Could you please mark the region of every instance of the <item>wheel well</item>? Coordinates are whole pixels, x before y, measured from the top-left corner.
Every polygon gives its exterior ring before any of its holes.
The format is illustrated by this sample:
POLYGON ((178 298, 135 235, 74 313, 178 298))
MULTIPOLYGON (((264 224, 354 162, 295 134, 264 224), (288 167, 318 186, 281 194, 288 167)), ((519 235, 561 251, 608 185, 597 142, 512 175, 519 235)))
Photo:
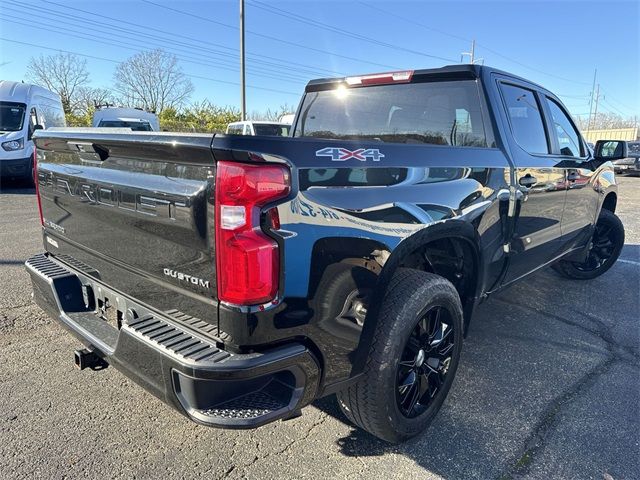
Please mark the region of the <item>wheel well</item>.
POLYGON ((404 257, 400 259, 398 267, 403 267, 416 269, 437 274, 449 280, 457 290, 463 307, 465 311, 465 319, 467 323, 475 300, 477 286, 478 266, 478 260, 476 251, 468 241, 460 238, 451 237, 431 241, 419 247, 404 257))
MULTIPOLYGON (((469 240, 459 237, 445 237, 422 244, 400 258, 393 261, 392 270, 400 267, 411 268, 437 274, 451 281, 459 294, 465 315, 465 331, 475 304, 479 266, 478 253, 469 240)), ((344 262, 357 264, 380 274, 390 253, 388 247, 382 243, 367 239, 333 237, 320 240, 314 245, 312 256, 309 296, 313 298, 321 278, 326 268, 333 263, 344 262)), ((383 276, 387 277, 380 286, 384 289, 393 272, 389 270, 383 276)))
POLYGON ((368 268, 378 274, 381 268, 379 264, 374 260, 374 252, 388 252, 388 247, 381 243, 373 240, 365 239, 342 237, 331 237, 322 239, 316 242, 313 248, 311 266, 309 295, 313 297, 322 276, 325 270, 329 265, 340 262, 358 263, 366 268, 368 268))
POLYGON ((605 209, 610 211, 615 214, 615 211, 617 203, 617 196, 614 192, 610 192, 612 193, 607 194, 604 200, 602 205, 602 209, 605 209))

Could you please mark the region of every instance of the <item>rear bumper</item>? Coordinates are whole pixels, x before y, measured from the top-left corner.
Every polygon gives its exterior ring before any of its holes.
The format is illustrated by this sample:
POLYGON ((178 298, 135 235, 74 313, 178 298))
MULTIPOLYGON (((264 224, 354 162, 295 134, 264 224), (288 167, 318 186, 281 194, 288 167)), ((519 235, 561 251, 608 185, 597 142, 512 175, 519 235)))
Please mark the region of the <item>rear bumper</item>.
POLYGON ((288 417, 315 398, 320 372, 316 359, 303 344, 293 343, 258 353, 234 354, 226 351, 214 340, 183 325, 170 316, 147 310, 132 299, 111 291, 109 287, 45 254, 41 254, 28 259, 25 265, 32 281, 35 301, 45 311, 60 322, 85 345, 108 363, 114 366, 151 392, 198 423, 213 426, 231 428, 253 428, 275 420, 288 417), (94 306, 106 293, 115 306, 126 305, 126 314, 122 316, 119 328, 110 324, 99 315, 100 309, 94 306))

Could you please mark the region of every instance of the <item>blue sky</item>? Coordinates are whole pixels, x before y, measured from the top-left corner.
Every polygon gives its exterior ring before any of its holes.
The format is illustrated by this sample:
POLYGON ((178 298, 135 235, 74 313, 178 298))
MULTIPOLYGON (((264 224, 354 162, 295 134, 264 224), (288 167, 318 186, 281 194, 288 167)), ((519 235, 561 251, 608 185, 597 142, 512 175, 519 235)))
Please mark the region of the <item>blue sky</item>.
MULTIPOLYGON (((460 61, 461 52, 469 52, 471 38, 476 40, 476 58, 483 58, 486 64, 524 76, 559 94, 574 115, 587 114, 595 67, 603 98, 598 109, 629 116, 640 115, 640 2, 586 1, 472 1, 293 1, 245 0, 248 85, 247 96, 248 111, 276 108, 285 103, 296 106, 307 79, 400 69, 436 67, 460 61)), ((239 106, 238 32, 238 1, 97 0, 89 1, 49 0, 3 0, 0 6, 0 78, 22 80, 30 57, 62 50, 86 56, 93 87, 109 87, 116 63, 146 48, 162 47, 178 56, 184 72, 190 76, 195 88, 192 100, 209 99, 217 104, 239 106)))

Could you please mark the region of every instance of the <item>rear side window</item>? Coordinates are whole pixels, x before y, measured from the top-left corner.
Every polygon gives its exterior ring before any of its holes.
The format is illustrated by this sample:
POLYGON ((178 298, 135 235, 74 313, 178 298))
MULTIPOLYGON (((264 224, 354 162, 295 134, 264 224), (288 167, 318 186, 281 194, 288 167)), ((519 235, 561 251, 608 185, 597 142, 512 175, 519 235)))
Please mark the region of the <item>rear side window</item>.
POLYGON ((236 135, 242 135, 243 133, 243 125, 230 125, 227 130, 227 134, 236 135))
POLYGON ((288 136, 289 131, 288 126, 284 125, 276 124, 255 124, 253 125, 256 135, 275 136, 288 136))
POLYGON ((566 156, 581 157, 580 136, 572 124, 564 110, 554 100, 547 97, 546 100, 551 114, 559 145, 561 155, 566 156))
POLYGON ((549 154, 547 139, 540 110, 539 105, 533 91, 512 85, 506 84, 501 84, 501 88, 503 95, 513 135, 517 143, 526 151, 533 154, 549 154))
POLYGON ((107 120, 103 120, 99 122, 99 127, 120 128, 129 128, 133 131, 153 131, 149 123, 144 121, 125 121, 115 120, 111 121, 107 120))
POLYGON ((477 82, 471 80, 449 81, 383 85, 349 88, 342 85, 332 89, 306 93, 293 136, 339 139, 370 140, 384 142, 433 144, 440 145, 484 147, 488 146, 483 121, 477 82))

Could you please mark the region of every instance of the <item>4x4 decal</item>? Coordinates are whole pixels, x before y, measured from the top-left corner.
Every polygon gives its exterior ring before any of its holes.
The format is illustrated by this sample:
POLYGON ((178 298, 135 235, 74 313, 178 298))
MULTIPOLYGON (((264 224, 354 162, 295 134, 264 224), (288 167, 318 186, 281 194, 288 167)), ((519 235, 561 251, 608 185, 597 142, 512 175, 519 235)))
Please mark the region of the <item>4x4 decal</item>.
POLYGON ((345 161, 350 159, 354 159, 362 161, 366 161, 368 159, 375 161, 379 161, 386 156, 377 149, 365 149, 361 148, 356 150, 349 150, 345 148, 333 147, 327 147, 316 151, 316 157, 331 157, 331 161, 345 161))

